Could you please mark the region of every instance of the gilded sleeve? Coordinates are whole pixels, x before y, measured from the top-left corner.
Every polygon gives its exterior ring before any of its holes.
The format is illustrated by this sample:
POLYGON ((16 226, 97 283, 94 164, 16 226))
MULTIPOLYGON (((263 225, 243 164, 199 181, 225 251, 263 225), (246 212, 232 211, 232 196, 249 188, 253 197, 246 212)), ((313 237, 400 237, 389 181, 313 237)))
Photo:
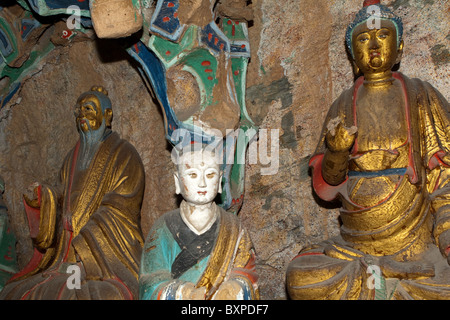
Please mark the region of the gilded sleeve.
POLYGON ((424 84, 429 108, 424 116, 425 142, 425 160, 428 168, 428 186, 432 205, 432 209, 435 215, 434 238, 442 253, 447 254, 450 249, 450 120, 449 105, 445 98, 435 89, 427 83, 424 84))
POLYGON ((53 187, 45 184, 41 185, 39 189, 38 200, 40 205, 39 208, 39 222, 37 235, 36 235, 34 244, 38 249, 43 250, 48 249, 52 244, 54 240, 56 231, 56 224, 57 216, 60 211, 60 207, 63 187, 67 177, 67 168, 70 162, 70 152, 65 160, 57 182, 53 187))
POLYGON ((233 268, 231 271, 230 278, 237 281, 240 285, 243 290, 244 296, 244 300, 259 300, 258 275, 256 272, 256 265, 255 263, 256 257, 253 245, 249 235, 247 231, 243 228, 243 234, 240 241, 233 266, 233 268))

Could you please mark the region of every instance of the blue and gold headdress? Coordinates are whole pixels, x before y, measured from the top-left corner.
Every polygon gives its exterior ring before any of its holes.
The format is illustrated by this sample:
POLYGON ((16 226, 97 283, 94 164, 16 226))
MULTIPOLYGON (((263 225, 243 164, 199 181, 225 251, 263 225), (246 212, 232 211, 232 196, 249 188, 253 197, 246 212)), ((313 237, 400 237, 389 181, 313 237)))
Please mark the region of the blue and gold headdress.
POLYGON ((97 97, 99 99, 101 106, 103 114, 104 113, 106 109, 112 109, 112 107, 111 100, 109 99, 107 90, 100 86, 93 86, 90 90, 82 94, 78 99, 78 101, 79 101, 88 95, 92 95, 97 97))
POLYGON ((352 35, 355 28, 360 24, 368 22, 369 19, 377 18, 392 21, 396 27, 397 33, 397 46, 399 46, 402 40, 403 30, 403 24, 401 18, 395 15, 392 10, 385 6, 380 4, 380 0, 365 0, 362 9, 357 13, 353 22, 348 25, 345 38, 347 47, 353 58, 352 41, 352 35))

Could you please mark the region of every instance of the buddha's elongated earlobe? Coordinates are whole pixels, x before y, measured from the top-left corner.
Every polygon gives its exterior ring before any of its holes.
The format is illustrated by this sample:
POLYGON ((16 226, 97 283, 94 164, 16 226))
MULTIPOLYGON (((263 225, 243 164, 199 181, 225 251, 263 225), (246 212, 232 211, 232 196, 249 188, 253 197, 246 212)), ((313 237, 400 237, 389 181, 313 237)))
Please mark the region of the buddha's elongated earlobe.
POLYGON ((106 127, 111 128, 112 121, 113 117, 112 109, 106 109, 104 112, 105 121, 106 127))
POLYGON ((221 194, 222 192, 222 179, 223 175, 224 174, 220 173, 219 178, 219 183, 218 181, 219 186, 218 189, 218 193, 221 194))
POLYGON ((399 45, 398 48, 398 55, 396 60, 396 64, 400 63, 402 57, 404 45, 404 41, 402 40, 401 40, 399 45))
POLYGON ((176 194, 180 194, 181 193, 181 189, 179 177, 177 173, 174 173, 174 177, 175 187, 176 191, 175 189, 176 194))
POLYGON ((360 69, 357 65, 355 61, 353 59, 352 63, 353 71, 356 76, 357 76, 361 73, 360 69))

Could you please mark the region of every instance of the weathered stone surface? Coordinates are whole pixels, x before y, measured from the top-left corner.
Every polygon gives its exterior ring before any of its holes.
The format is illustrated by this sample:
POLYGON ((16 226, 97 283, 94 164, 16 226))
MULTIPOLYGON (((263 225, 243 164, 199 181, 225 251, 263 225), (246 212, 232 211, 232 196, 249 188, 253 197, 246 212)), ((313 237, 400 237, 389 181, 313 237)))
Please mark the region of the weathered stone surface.
POLYGON ((167 89, 169 102, 173 109, 177 118, 181 121, 185 121, 196 112, 201 102, 200 92, 194 76, 189 72, 183 70, 183 64, 172 68, 167 71, 166 76, 168 91, 167 89), (181 94, 177 94, 177 92, 181 92, 181 94))
POLYGON ((136 8, 132 0, 96 0, 91 2, 91 7, 90 11, 95 31, 99 38, 119 38, 128 36, 138 31, 142 28, 143 19, 139 8, 136 8))
MULTIPOLYGON (((339 229, 337 206, 318 202, 311 189, 307 163, 316 146, 324 117, 330 105, 353 81, 352 67, 345 50, 344 37, 346 26, 361 7, 363 0, 326 1, 300 0, 251 0, 252 20, 249 30, 252 55, 248 70, 246 103, 249 115, 261 129, 279 129, 279 171, 272 175, 261 175, 262 163, 247 165, 244 204, 239 214, 245 226, 251 234, 257 253, 257 269, 260 275, 261 298, 266 299, 287 299, 284 283, 287 264, 305 246, 338 234, 339 229)), ((147 182, 142 215, 142 227, 145 235, 155 218, 164 212, 176 207, 170 155, 165 139, 161 112, 129 58, 111 41, 73 43, 71 47, 58 47, 42 64, 40 70, 25 82, 20 92, 0 113, 0 174, 6 182, 5 198, 12 216, 14 231, 19 234, 21 263, 30 254, 31 244, 27 238, 27 229, 20 195, 33 181, 54 182, 65 154, 77 139, 72 113, 72 108, 79 94, 95 84, 104 85, 110 93, 114 110, 113 128, 134 144, 141 155, 146 169, 147 182)), ((382 2, 389 5, 404 19, 405 45, 400 71, 411 77, 418 77, 431 83, 448 99, 450 98, 449 73, 449 45, 448 0, 387 0, 382 2)))
POLYGON ((180 1, 178 11, 179 15, 180 23, 188 25, 191 24, 197 25, 203 27, 210 23, 212 20, 212 2, 208 0, 187 0, 185 1, 180 1))

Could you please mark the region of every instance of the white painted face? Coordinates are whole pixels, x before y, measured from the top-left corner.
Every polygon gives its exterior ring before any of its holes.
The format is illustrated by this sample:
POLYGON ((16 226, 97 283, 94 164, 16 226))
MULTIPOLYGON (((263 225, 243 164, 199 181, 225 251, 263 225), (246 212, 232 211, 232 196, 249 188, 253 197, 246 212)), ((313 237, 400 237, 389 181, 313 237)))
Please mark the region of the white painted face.
POLYGON ((179 159, 178 172, 174 174, 176 193, 182 195, 186 202, 196 205, 203 205, 213 202, 217 194, 222 192, 221 184, 222 176, 220 170, 220 166, 214 154, 208 151, 196 151, 184 154, 179 159))

